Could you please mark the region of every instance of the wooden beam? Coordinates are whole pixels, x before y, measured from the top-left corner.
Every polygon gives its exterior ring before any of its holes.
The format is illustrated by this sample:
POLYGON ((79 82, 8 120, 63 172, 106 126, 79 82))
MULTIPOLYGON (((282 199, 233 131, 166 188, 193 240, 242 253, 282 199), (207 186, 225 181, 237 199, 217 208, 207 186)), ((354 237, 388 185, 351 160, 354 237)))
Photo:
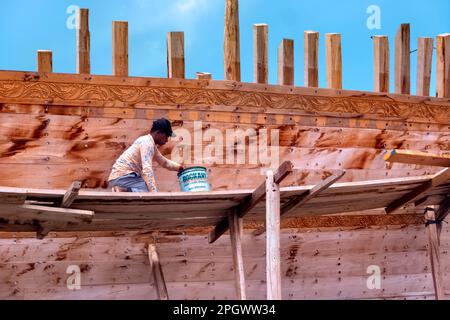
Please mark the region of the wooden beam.
POLYGON ((450 196, 448 196, 440 203, 438 209, 436 213, 436 219, 439 223, 437 224, 438 238, 439 240, 442 229, 442 221, 444 221, 449 214, 450 212, 450 196))
POLYGON ((395 93, 402 94, 410 94, 410 24, 401 24, 397 32, 395 40, 395 93))
MULTIPOLYGON (((266 189, 265 182, 264 182, 256 188, 253 192, 251 196, 245 198, 243 202, 237 206, 236 210, 239 217, 242 218, 253 208, 261 201, 263 200, 266 195, 266 189)), ((209 234, 209 243, 213 243, 223 235, 227 231, 229 227, 229 222, 227 218, 221 221, 209 234)), ((274 175, 274 179, 277 184, 281 183, 293 170, 293 164, 289 161, 285 161, 277 170, 274 175)))
POLYGON ((437 60, 436 73, 437 79, 436 83, 437 91, 437 97, 442 98, 450 98, 450 33, 446 33, 437 36, 436 43, 436 52, 437 60))
POLYGON ((446 154, 439 155, 439 154, 430 153, 418 151, 404 150, 393 150, 385 155, 384 158, 385 161, 392 162, 421 165, 428 166, 433 166, 450 167, 450 155, 446 154))
POLYGON ((224 54, 224 70, 225 80, 241 81, 240 52, 240 42, 239 19, 239 15, 238 0, 226 0, 225 19, 224 54))
POLYGON ((91 69, 90 66, 90 43, 89 20, 89 9, 80 9, 78 15, 79 13, 79 25, 77 31, 77 73, 82 74, 90 74, 91 69))
POLYGON ((330 33, 326 35, 326 63, 327 85, 328 88, 337 89, 342 89, 342 60, 341 39, 341 35, 338 33, 330 33))
POLYGON ((278 85, 287 85, 294 86, 294 40, 288 39, 283 39, 278 49, 278 85))
POLYGON ((373 36, 374 48, 374 92, 389 92, 389 68, 390 64, 389 51, 389 42, 387 36, 373 36))
MULTIPOLYGON (((445 290, 444 292, 442 273, 440 261, 439 236, 438 237, 437 224, 435 223, 431 223, 426 225, 426 229, 428 237, 429 245, 429 249, 431 265, 432 274, 436 300, 441 300, 445 299, 445 290)), ((428 210, 425 213, 425 220, 433 222, 436 221, 436 217, 434 211, 428 210)))
POLYGON ((113 37, 112 41, 113 45, 113 53, 112 57, 113 63, 113 76, 119 76, 126 77, 129 75, 128 44, 128 22, 124 21, 113 21, 112 26, 112 31, 113 37))
POLYGON ((62 200, 61 205, 62 208, 69 208, 73 202, 76 198, 81 188, 82 184, 80 181, 76 181, 72 183, 67 192, 65 194, 62 200))
POLYGON ((232 209, 228 215, 228 219, 230 228, 230 235, 231 245, 233 257, 233 267, 235 275, 236 287, 237 296, 239 300, 246 300, 246 292, 245 273, 242 250, 242 244, 241 240, 243 232, 243 219, 237 215, 236 209, 232 209))
POLYGON ((49 73, 53 72, 52 61, 52 51, 50 50, 38 50, 37 59, 38 73, 49 73))
MULTIPOLYGON (((283 205, 281 209, 281 215, 285 215, 297 209, 327 189, 336 182, 343 176, 345 175, 345 171, 343 170, 338 172, 327 178, 310 190, 304 194, 296 197, 291 198, 288 202, 283 205)), ((258 236, 264 233, 266 229, 265 227, 261 227, 252 233, 254 236, 258 236)))
POLYGON ((434 38, 429 38, 419 37, 418 42, 418 51, 417 70, 416 91, 416 95, 421 96, 430 96, 430 84, 432 65, 433 48, 434 38))
POLYGON ((400 198, 395 200, 390 204, 386 207, 385 211, 389 214, 406 205, 412 202, 421 196, 425 193, 438 186, 449 182, 450 178, 450 168, 446 168, 435 175, 428 181, 420 185, 411 191, 400 198))
POLYGON ((197 72, 196 75, 196 79, 199 80, 210 80, 212 79, 212 75, 211 73, 201 72, 197 72))
POLYGON ((305 31, 304 34, 304 87, 319 87, 318 69, 318 61, 319 39, 319 33, 315 31, 305 31))
POLYGON ((54 222, 56 223, 61 222, 65 222, 82 223, 91 222, 94 215, 94 211, 76 209, 72 209, 53 207, 44 206, 38 205, 31 205, 26 203, 21 206, 21 208, 27 211, 33 211, 35 216, 34 218, 37 220, 43 220, 49 222, 54 222))
POLYGON ((184 40, 184 32, 167 32, 167 62, 168 78, 174 78, 185 79, 185 63, 184 40))
POLYGON ((267 230, 266 239, 266 268, 267 290, 267 300, 282 300, 281 289, 281 272, 280 249, 280 191, 279 184, 275 183, 273 171, 268 170, 266 177, 266 226, 267 230))
POLYGON ((169 297, 163 273, 156 248, 154 244, 150 244, 148 248, 148 252, 150 264, 151 269, 157 294, 159 300, 169 300, 169 297))
POLYGON ((254 24, 253 27, 254 58, 254 82, 258 83, 267 84, 268 82, 268 24, 254 24))

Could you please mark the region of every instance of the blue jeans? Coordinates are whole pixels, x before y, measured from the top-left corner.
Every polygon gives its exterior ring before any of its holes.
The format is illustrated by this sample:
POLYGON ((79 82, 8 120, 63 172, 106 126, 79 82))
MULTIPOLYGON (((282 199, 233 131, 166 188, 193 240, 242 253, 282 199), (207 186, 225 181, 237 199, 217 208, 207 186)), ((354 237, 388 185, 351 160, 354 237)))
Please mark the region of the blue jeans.
POLYGON ((127 190, 127 192, 149 192, 149 191, 145 182, 143 178, 136 173, 131 173, 126 175, 125 175, 118 178, 110 181, 109 183, 109 187, 112 187, 117 186, 121 188, 123 188, 127 190))

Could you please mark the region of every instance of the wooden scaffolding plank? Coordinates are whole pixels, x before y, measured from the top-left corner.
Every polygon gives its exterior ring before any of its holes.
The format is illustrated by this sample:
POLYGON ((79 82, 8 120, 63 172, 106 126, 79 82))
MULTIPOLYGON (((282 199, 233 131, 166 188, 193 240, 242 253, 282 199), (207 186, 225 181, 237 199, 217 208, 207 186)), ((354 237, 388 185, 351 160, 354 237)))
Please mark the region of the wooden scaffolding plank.
POLYGON ((318 61, 319 39, 319 33, 315 31, 305 31, 304 34, 304 87, 319 87, 318 74, 318 61))
POLYGON ((230 236, 233 259, 233 267, 235 275, 236 286, 236 290, 237 296, 239 300, 246 300, 246 290, 245 273, 243 257, 242 250, 242 244, 241 240, 243 233, 243 219, 237 215, 236 209, 232 209, 228 215, 230 230, 230 236))
POLYGON ((269 170, 266 176, 266 226, 267 230, 266 237, 266 268, 267 290, 267 300, 282 300, 281 289, 281 272, 280 249, 280 191, 279 184, 275 181, 273 172, 269 170))
POLYGON ((436 300, 441 300, 445 299, 445 293, 443 285, 443 280, 440 259, 439 238, 436 221, 436 216, 434 210, 431 208, 427 208, 426 213, 425 211, 426 228, 429 244, 429 248, 431 267, 436 300))
MULTIPOLYGON (((252 194, 244 199, 236 208, 238 216, 242 218, 253 208, 261 201, 263 200, 266 194, 266 187, 264 181, 260 186, 255 189, 252 194)), ((209 234, 209 243, 214 243, 222 235, 228 230, 229 226, 228 218, 221 221, 209 234)), ((274 179, 276 183, 280 183, 292 172, 293 168, 293 164, 289 161, 285 161, 278 169, 274 175, 274 179)))
POLYGON ((436 41, 436 54, 437 58, 436 73, 437 81, 436 79, 437 97, 442 98, 450 98, 450 33, 446 33, 437 36, 436 41))
POLYGON ((342 59, 341 38, 341 34, 337 33, 330 33, 326 35, 326 63, 327 87, 334 89, 342 89, 342 59))
POLYGON ((240 52, 240 42, 239 19, 239 13, 238 0, 226 0, 225 18, 224 55, 224 70, 225 80, 241 81, 240 52))
POLYGON ((420 185, 414 189, 410 192, 401 197, 402 198, 397 199, 387 206, 385 210, 388 214, 393 212, 405 205, 409 204, 418 198, 426 192, 427 192, 438 186, 448 182, 450 179, 450 168, 446 168, 438 173, 432 178, 428 181, 420 185))
POLYGON ((254 61, 254 82, 264 84, 268 84, 268 24, 254 24, 253 29, 254 61))
POLYGON ((113 75, 118 76, 127 77, 129 73, 128 48, 128 21, 113 21, 112 26, 112 31, 113 37, 112 41, 113 45, 113 51, 112 55, 113 63, 113 75))
POLYGON ((374 92, 389 92, 389 70, 390 66, 389 49, 389 42, 387 36, 373 36, 374 48, 374 92))
POLYGON ((38 60, 37 64, 38 68, 37 68, 39 73, 50 73, 53 71, 52 52, 51 50, 38 50, 37 59, 38 60))
POLYGON ((410 94, 410 24, 401 24, 397 32, 395 40, 395 93, 402 94, 410 94))
POLYGON ((86 210, 72 209, 53 207, 44 206, 38 205, 33 205, 25 203, 20 207, 26 210, 35 212, 35 219, 40 220, 55 222, 69 222, 76 223, 91 222, 94 215, 93 211, 86 210))
POLYGON ((294 86, 294 40, 288 39, 283 39, 279 46, 278 51, 278 85, 285 85, 294 86))
POLYGON ((69 208, 78 195, 81 188, 82 184, 80 181, 76 181, 72 183, 68 190, 65 194, 63 198, 60 206, 63 208, 69 208))
POLYGON ((154 244, 150 244, 148 247, 148 252, 150 264, 154 281, 155 289, 156 287, 157 295, 159 300, 169 300, 169 297, 163 273, 156 248, 154 244))
POLYGON ((434 39, 432 38, 419 37, 418 42, 418 51, 417 70, 416 91, 416 95, 421 96, 430 96, 430 84, 432 65, 433 47, 434 39))
POLYGON ((184 40, 184 32, 167 32, 167 64, 168 78, 174 78, 185 79, 185 63, 184 40))
POLYGON ((89 20, 89 9, 80 9, 78 19, 79 25, 77 29, 77 73, 82 74, 90 74, 91 69, 90 64, 90 43, 89 20))
POLYGON ((385 155, 384 158, 385 161, 420 165, 433 166, 450 167, 450 154, 437 154, 418 151, 402 150, 393 150, 385 155))

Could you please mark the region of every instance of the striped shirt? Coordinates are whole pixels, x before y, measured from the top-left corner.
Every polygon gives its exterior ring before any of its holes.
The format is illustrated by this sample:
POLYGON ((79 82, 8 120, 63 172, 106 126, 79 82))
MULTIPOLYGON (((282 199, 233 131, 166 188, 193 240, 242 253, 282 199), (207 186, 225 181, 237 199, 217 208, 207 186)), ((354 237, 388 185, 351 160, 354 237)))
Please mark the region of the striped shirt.
POLYGON ((119 157, 113 166, 112 171, 107 181, 111 181, 120 177, 134 172, 142 176, 147 176, 150 184, 150 192, 157 192, 156 184, 152 164, 152 160, 155 159, 158 164, 169 170, 175 171, 179 170, 180 166, 179 164, 164 157, 156 147, 153 137, 150 134, 140 137, 119 157))

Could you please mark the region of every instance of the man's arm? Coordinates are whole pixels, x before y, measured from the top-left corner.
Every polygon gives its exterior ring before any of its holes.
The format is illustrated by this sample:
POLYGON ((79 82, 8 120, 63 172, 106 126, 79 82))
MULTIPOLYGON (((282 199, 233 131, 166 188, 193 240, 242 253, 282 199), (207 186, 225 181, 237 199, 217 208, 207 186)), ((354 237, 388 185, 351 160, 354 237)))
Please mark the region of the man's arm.
POLYGON ((155 156, 154 155, 156 162, 166 169, 173 171, 180 171, 184 168, 183 167, 180 163, 179 165, 178 163, 168 159, 161 154, 159 150, 155 147, 154 146, 155 156))
POLYGON ((156 184, 153 171, 152 164, 152 159, 156 148, 152 145, 146 144, 142 144, 140 148, 142 168, 142 177, 146 184, 149 191, 152 192, 157 192, 156 184))

